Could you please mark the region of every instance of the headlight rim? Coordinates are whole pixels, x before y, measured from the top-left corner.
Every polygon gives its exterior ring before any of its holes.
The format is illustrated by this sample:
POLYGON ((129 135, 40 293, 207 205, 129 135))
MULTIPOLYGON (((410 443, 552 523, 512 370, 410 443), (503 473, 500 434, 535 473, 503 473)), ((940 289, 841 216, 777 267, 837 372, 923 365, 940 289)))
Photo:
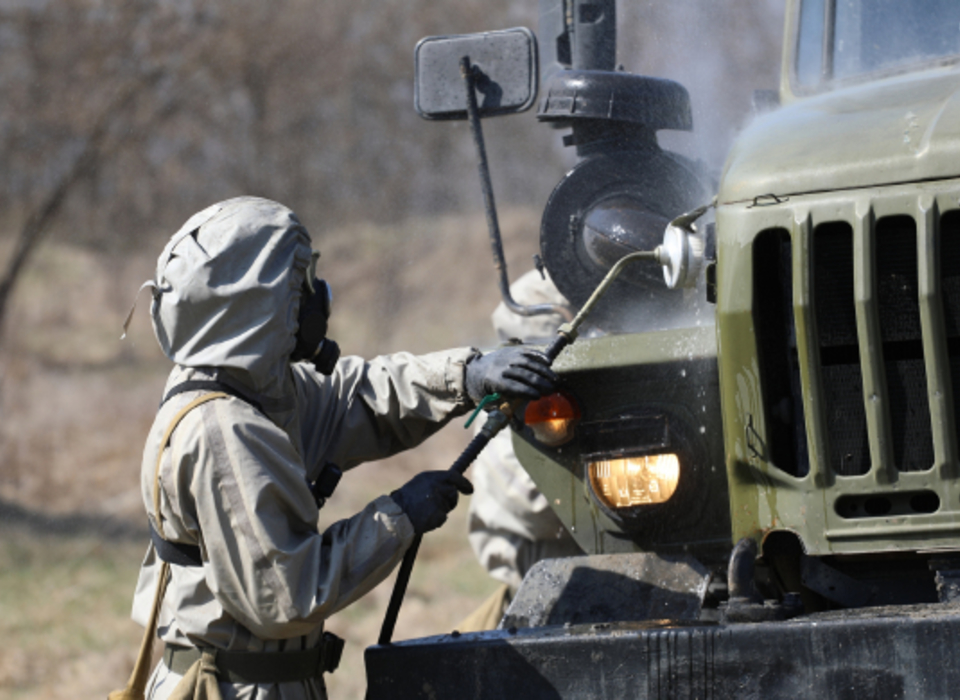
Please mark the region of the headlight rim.
POLYGON ((602 459, 610 460, 631 459, 645 457, 654 457, 668 455, 673 455, 678 461, 678 472, 677 483, 668 499, 659 502, 617 507, 609 505, 597 491, 594 485, 594 479, 591 475, 591 465, 602 460, 597 456, 583 459, 585 467, 584 475, 589 484, 589 489, 595 500, 608 509, 617 512, 629 511, 636 508, 641 508, 645 510, 670 503, 677 495, 680 490, 680 483, 684 471, 681 455, 672 450, 656 451, 644 450, 640 452, 633 451, 627 454, 603 456, 602 459))
MULTIPOLYGON (((654 528, 659 529, 670 523, 662 521, 665 516, 671 517, 676 513, 701 510, 707 497, 704 487, 708 481, 701 473, 708 460, 706 458, 707 450, 702 436, 698 435, 675 414, 661 409, 654 413, 664 415, 669 425, 666 439, 661 445, 650 445, 633 449, 622 449, 606 453, 601 451, 580 455, 579 460, 582 478, 591 503, 626 533, 644 532, 654 528), (675 493, 665 502, 632 506, 615 509, 606 504, 594 488, 589 473, 589 463, 600 458, 624 458, 675 453, 681 466, 675 493)), ((645 414, 633 414, 640 418, 645 414)))

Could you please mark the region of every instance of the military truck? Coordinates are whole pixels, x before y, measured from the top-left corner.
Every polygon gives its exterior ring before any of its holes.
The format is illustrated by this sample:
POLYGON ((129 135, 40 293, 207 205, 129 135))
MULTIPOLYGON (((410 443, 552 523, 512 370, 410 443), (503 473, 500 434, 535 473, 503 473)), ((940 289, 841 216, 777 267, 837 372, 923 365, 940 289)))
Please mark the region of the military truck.
MULTIPOLYGON (((438 61, 470 48, 489 80, 476 88, 492 114, 535 102, 538 119, 563 131, 580 158, 546 204, 540 233, 541 259, 563 294, 580 306, 618 258, 629 251, 659 249, 665 270, 654 263, 634 265, 608 289, 591 320, 593 332, 576 340, 556 360, 564 391, 513 425, 517 455, 588 556, 541 562, 530 571, 498 630, 381 644, 367 649, 368 698, 634 697, 639 698, 947 698, 960 696, 960 669, 952 656, 960 635, 960 278, 960 3, 948 0, 788 0, 779 93, 759 96, 765 109, 735 141, 717 184, 695 163, 659 148, 657 130, 692 128, 688 94, 678 83, 626 73, 615 66, 615 4, 606 0, 541 0, 538 44, 488 35, 443 38, 438 61), (526 73, 495 78, 498 58, 510 53, 542 66, 540 90, 526 73), (712 201, 712 211, 682 215, 712 201)), ((428 95, 429 60, 418 60, 418 95, 428 95)), ((455 111, 427 111, 432 118, 456 118, 455 111)))

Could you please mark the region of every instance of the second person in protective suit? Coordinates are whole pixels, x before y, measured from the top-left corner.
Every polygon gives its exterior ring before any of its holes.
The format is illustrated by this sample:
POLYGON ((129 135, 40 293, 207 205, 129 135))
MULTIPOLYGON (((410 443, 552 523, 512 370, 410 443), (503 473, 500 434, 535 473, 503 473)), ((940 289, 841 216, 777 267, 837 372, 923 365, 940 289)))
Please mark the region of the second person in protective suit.
MULTIPOLYGON (((460 494, 472 491, 466 478, 447 472, 423 472, 391 494, 379 497, 355 516, 318 531, 318 502, 311 485, 336 466, 343 470, 415 446, 491 392, 528 400, 553 391, 556 379, 543 355, 525 348, 508 348, 484 355, 469 347, 420 356, 400 353, 367 361, 352 356, 337 360, 338 351, 325 332, 331 297, 327 283, 315 278, 310 235, 291 210, 267 199, 239 198, 214 205, 191 218, 169 242, 158 261, 150 315, 163 353, 175 363, 145 446, 141 472, 142 495, 155 535, 142 567, 134 599, 133 618, 164 643, 164 656, 147 683, 147 697, 159 700, 170 697, 279 698, 286 700, 326 697, 320 670, 332 666, 322 621, 375 587, 391 572, 416 534, 441 526, 460 494)), ((147 682, 143 660, 130 681, 147 682)))
MULTIPOLYGON (((502 585, 476 610, 455 627, 461 632, 488 630, 497 627, 528 570, 541 559, 582 555, 582 550, 551 508, 549 503, 520 463, 513 448, 512 431, 505 430, 496 435, 478 457, 472 471, 476 491, 470 500, 468 519, 468 538, 479 562, 502 585)), ((490 317, 500 342, 545 345, 552 341, 564 319, 556 313, 521 317, 501 302, 490 317)), ((570 304, 545 273, 531 269, 510 286, 511 295, 517 303, 525 305, 552 304, 569 308, 570 304)))

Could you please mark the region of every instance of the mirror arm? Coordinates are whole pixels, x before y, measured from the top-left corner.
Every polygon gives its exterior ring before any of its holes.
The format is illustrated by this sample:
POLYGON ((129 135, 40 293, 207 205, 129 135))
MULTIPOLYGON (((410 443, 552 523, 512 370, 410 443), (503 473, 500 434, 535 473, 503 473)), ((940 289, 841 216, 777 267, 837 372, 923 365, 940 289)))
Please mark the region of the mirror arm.
POLYGON ((467 94, 467 115, 478 157, 478 168, 483 195, 486 219, 501 296, 506 307, 516 314, 524 317, 552 313, 557 313, 568 322, 574 316, 569 308, 560 304, 521 305, 514 300, 509 289, 509 281, 489 169, 476 94, 475 83, 480 70, 470 62, 469 56, 463 56, 460 60, 460 71, 465 83, 467 94))

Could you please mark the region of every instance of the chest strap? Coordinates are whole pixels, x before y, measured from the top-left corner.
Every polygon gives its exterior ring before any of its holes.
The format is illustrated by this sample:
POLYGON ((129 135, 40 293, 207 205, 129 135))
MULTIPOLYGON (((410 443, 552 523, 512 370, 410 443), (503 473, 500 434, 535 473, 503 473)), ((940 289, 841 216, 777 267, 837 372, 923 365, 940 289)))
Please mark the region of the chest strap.
MULTIPOLYGON (((157 554, 161 561, 180 566, 199 567, 203 564, 199 546, 183 543, 168 541, 161 535, 154 523, 154 519, 159 517, 159 460, 154 492, 155 500, 153 517, 148 518, 149 532, 157 554)), ((173 430, 187 412, 197 405, 211 398, 218 398, 227 395, 243 400, 262 413, 260 404, 243 393, 224 383, 216 380, 196 380, 179 383, 166 394, 161 402, 161 406, 176 395, 192 391, 206 391, 214 393, 204 395, 189 405, 175 417, 160 448, 161 456, 173 430)), ((308 483, 318 508, 322 508, 326 501, 332 494, 343 473, 335 464, 327 463, 314 483, 308 483)))
MULTIPOLYGON (((189 410, 210 399, 230 396, 243 400, 262 413, 260 404, 235 388, 216 380, 193 380, 180 383, 172 388, 162 399, 161 406, 175 396, 186 392, 197 391, 214 392, 203 396, 190 404, 175 416, 160 447, 160 457, 167 444, 171 433, 189 410)), ((157 554, 161 561, 180 566, 191 567, 199 567, 203 564, 199 546, 166 540, 154 525, 154 519, 160 519, 159 502, 159 458, 158 460, 154 492, 154 516, 148 519, 150 536, 157 554)))
POLYGON ((152 519, 149 519, 148 524, 151 539, 157 554, 161 561, 180 566, 189 567, 201 567, 203 564, 200 547, 196 545, 170 541, 163 538, 154 527, 152 519))

